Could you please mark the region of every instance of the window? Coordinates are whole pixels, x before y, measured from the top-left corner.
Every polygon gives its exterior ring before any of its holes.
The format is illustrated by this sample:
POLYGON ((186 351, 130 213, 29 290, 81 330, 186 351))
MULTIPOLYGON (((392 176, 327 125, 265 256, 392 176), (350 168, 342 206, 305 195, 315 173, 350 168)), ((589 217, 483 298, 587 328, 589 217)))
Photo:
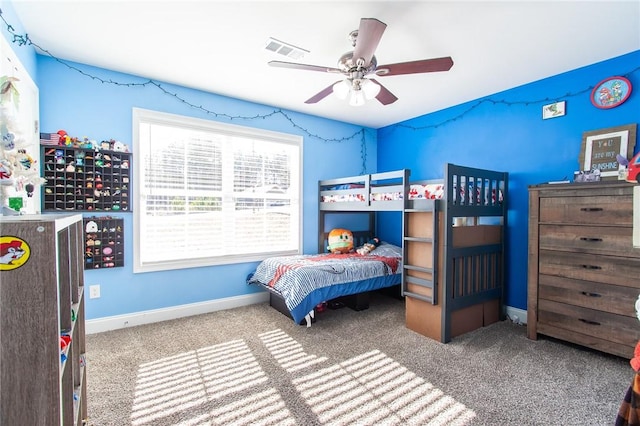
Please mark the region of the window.
POLYGON ((300 202, 301 178, 302 137, 139 109, 133 110, 135 192, 137 199, 134 208, 134 273, 261 260, 269 256, 301 253, 301 206, 300 202))

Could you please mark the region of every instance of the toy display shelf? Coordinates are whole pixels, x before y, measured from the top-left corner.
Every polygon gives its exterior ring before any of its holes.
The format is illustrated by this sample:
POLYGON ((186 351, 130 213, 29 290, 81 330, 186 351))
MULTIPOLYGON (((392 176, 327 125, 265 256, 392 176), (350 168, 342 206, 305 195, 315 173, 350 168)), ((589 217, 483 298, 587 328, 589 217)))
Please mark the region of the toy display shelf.
POLYGON ((84 270, 120 267, 124 267, 124 220, 120 218, 104 217, 87 217, 83 219, 84 229, 84 244, 85 248, 84 263, 84 270))
POLYGON ((41 145, 42 175, 47 181, 42 187, 42 211, 114 211, 131 212, 130 192, 131 182, 130 176, 131 162, 131 153, 123 152, 102 150, 98 151, 87 149, 62 146, 41 145))

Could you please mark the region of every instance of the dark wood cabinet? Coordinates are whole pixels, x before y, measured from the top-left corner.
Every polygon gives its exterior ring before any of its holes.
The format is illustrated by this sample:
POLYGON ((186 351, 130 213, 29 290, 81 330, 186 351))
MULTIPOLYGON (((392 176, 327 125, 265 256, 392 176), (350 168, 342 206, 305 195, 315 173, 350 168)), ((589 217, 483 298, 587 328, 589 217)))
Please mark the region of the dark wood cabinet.
POLYGON ((630 359, 640 338, 640 323, 636 315, 635 303, 640 293, 640 250, 632 245, 633 185, 625 182, 606 182, 538 185, 529 187, 529 228, 528 313, 528 337, 534 339, 543 334, 630 359))

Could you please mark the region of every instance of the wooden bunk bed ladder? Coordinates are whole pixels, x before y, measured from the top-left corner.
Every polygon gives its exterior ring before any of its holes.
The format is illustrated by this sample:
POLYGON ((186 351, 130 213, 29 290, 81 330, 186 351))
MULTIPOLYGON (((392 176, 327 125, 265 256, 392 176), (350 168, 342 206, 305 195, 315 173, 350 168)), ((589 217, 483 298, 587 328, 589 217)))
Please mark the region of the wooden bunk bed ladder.
POLYGON ((405 209, 403 217, 403 257, 402 296, 415 298, 434 305, 438 304, 438 271, 439 223, 439 214, 438 203, 431 202, 427 204, 430 208, 405 209))

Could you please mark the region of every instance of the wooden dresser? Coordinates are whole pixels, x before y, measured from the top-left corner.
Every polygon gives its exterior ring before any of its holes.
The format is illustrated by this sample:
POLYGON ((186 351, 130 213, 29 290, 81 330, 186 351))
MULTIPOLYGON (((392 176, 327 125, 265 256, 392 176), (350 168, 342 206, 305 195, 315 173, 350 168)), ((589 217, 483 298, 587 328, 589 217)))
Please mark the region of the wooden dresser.
POLYGON ((538 333, 627 358, 633 357, 634 347, 640 339, 640 322, 636 316, 635 303, 640 293, 640 250, 632 246, 633 196, 633 185, 625 182, 607 182, 537 185, 529 187, 529 229, 527 329, 529 339, 537 339, 538 333))

